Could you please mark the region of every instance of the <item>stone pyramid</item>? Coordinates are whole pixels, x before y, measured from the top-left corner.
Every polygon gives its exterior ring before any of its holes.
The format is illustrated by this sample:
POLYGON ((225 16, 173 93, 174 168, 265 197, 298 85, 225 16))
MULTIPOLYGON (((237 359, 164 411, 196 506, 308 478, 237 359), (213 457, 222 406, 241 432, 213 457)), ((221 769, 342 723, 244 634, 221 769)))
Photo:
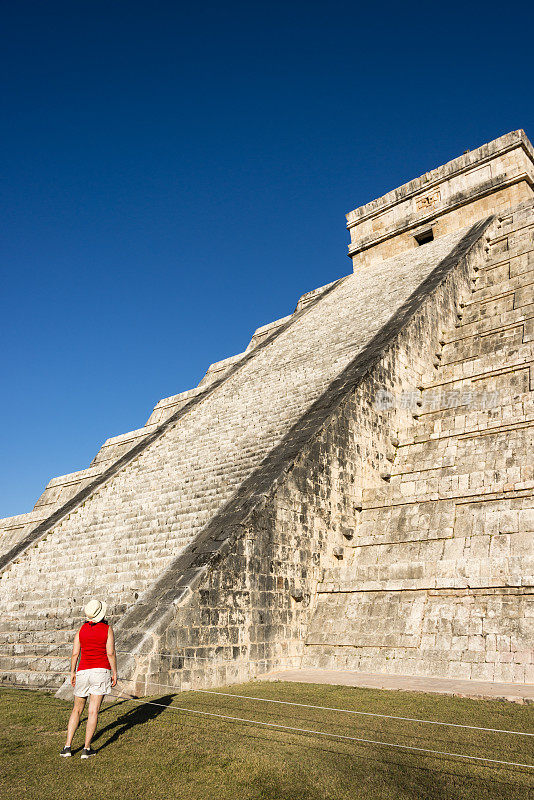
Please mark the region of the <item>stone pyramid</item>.
POLYGON ((468 153, 347 215, 354 273, 301 297, 293 314, 257 330, 245 352, 212 365, 197 388, 158 402, 144 428, 106 440, 88 469, 51 480, 31 513, 0 521, 0 680, 7 684, 52 688, 62 687, 71 641, 87 597, 106 599, 115 628, 123 689, 138 694, 237 682, 277 668, 305 666, 523 682, 534 682, 532 639, 534 633, 533 394, 534 151, 523 131, 516 131, 468 153))

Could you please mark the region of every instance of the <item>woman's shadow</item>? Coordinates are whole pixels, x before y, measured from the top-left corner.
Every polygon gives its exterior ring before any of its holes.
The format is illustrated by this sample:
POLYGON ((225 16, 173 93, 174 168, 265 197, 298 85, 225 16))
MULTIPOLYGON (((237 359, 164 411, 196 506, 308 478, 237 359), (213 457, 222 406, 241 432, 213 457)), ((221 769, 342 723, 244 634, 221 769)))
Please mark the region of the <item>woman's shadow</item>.
POLYGON ((175 695, 166 695, 157 699, 158 706, 154 705, 148 702, 131 709, 106 726, 96 732, 93 741, 97 741, 106 733, 113 731, 110 737, 99 746, 98 751, 103 749, 116 741, 132 727, 145 723, 159 716, 171 703, 175 695))

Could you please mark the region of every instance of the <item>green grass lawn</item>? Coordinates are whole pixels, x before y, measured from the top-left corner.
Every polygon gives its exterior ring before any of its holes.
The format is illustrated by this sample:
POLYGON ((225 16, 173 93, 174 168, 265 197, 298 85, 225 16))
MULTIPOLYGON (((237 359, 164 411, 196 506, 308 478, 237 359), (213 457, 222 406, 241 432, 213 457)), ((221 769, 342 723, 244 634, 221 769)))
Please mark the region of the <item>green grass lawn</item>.
MULTIPOLYGON (((402 750, 212 718, 172 709, 177 706, 286 725, 433 749, 534 764, 534 738, 481 732, 279 705, 190 692, 149 698, 165 707, 123 700, 103 707, 93 745, 99 754, 89 761, 80 761, 83 723, 73 743, 73 758, 59 758, 71 705, 45 693, 0 688, 0 797, 4 800, 134 799, 243 800, 382 800, 443 799, 534 800, 534 770, 500 766, 402 750)), ((473 700, 426 694, 278 682, 240 685, 223 690, 246 695, 497 728, 534 732, 534 706, 502 702, 473 700)))

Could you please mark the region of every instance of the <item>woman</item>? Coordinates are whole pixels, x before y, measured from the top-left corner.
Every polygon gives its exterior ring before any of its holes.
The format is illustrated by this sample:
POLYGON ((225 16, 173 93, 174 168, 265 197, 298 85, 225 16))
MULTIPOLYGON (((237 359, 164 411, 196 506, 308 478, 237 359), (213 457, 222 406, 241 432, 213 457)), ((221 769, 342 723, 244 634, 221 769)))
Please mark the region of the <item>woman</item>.
POLYGON ((71 743, 80 720, 80 716, 85 706, 87 696, 90 696, 84 748, 81 755, 81 759, 86 759, 96 754, 91 748, 91 743, 97 724, 98 714, 103 697, 111 692, 111 688, 117 684, 117 667, 113 629, 104 619, 107 604, 92 598, 84 608, 86 621, 75 636, 71 660, 71 683, 74 688, 74 705, 68 724, 66 743, 60 755, 66 757, 71 756, 71 743), (76 672, 76 663, 81 652, 81 657, 76 672))

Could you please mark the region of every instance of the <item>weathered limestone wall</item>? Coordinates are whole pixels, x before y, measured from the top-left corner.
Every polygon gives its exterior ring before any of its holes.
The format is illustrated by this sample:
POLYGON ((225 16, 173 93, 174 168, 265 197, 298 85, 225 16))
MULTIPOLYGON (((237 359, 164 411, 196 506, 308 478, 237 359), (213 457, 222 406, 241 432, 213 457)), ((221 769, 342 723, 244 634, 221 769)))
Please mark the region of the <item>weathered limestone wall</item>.
POLYGON ((455 324, 445 328, 434 369, 424 376, 410 429, 402 435, 389 484, 364 491, 363 508, 348 557, 337 569, 327 570, 318 588, 318 604, 308 632, 303 664, 307 666, 403 674, 524 682, 534 682, 534 451, 533 424, 534 210, 531 202, 502 217, 490 234, 467 300, 462 301, 455 324))

